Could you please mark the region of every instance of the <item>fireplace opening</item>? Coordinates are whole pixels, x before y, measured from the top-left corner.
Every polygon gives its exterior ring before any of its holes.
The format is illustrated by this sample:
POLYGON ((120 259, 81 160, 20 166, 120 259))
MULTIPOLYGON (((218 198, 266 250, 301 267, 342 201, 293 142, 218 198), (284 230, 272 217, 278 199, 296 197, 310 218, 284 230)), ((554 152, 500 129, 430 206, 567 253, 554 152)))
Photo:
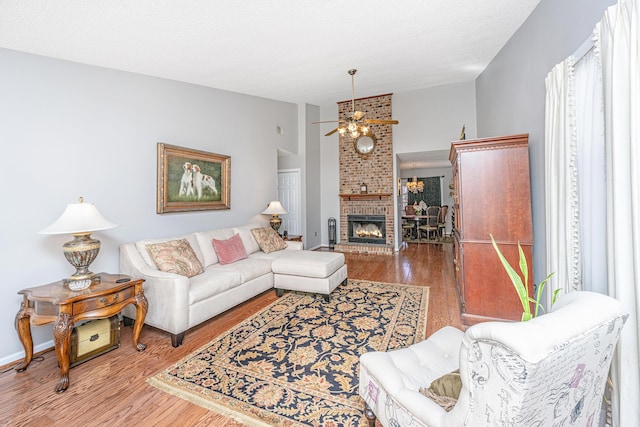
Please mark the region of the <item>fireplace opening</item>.
POLYGON ((363 243, 386 244, 386 221, 384 215, 348 215, 348 242, 363 243))

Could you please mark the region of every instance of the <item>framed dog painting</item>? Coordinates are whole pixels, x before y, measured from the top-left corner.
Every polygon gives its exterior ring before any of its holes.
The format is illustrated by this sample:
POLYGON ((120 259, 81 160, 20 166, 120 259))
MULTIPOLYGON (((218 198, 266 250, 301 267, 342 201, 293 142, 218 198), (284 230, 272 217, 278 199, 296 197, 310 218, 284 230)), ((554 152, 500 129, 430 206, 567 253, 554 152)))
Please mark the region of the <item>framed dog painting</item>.
POLYGON ((157 213, 163 213, 206 210, 230 209, 230 157, 223 155, 175 146, 162 143, 157 143, 157 213))

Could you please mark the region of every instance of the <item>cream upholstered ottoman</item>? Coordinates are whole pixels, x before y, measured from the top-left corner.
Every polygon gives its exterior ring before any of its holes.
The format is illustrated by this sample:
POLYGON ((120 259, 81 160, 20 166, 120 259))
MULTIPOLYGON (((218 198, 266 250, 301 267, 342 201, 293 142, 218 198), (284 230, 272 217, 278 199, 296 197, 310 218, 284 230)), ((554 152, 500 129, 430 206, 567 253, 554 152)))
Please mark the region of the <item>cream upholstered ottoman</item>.
POLYGON ((278 296, 282 296, 284 290, 291 290, 322 294, 327 302, 329 299, 329 295, 338 285, 347 279, 347 268, 345 261, 344 254, 333 252, 299 251, 288 251, 272 262, 272 270, 274 274, 274 286, 278 296))

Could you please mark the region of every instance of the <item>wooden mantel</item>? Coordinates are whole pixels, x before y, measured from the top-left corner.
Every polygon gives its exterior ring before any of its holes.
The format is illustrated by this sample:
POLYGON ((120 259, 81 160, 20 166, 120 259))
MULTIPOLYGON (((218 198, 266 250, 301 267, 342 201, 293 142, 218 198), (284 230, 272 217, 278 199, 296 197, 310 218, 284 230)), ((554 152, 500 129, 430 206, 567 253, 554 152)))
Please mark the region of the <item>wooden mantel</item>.
POLYGON ((383 200, 391 196, 391 193, 355 193, 351 194, 341 194, 339 195, 342 200, 353 201, 366 201, 379 200, 383 200))

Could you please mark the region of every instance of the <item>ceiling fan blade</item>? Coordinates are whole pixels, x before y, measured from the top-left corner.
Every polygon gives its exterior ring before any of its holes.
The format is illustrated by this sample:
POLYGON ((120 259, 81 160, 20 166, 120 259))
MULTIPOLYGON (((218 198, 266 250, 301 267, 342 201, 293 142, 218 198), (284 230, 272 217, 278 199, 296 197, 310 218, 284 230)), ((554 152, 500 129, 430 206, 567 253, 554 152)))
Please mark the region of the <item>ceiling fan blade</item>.
POLYGON ((320 121, 312 122, 312 124, 330 123, 337 123, 341 121, 338 120, 334 120, 330 121, 320 121))
POLYGON ((325 136, 329 136, 333 134, 338 131, 338 128, 336 128, 331 131, 325 134, 325 136))
POLYGON ((382 120, 370 119, 366 119, 365 122, 371 124, 397 124, 399 123, 398 120, 382 120))
POLYGON ((360 120, 361 118, 365 116, 366 113, 361 111, 355 111, 353 114, 353 118, 356 120, 360 120))

